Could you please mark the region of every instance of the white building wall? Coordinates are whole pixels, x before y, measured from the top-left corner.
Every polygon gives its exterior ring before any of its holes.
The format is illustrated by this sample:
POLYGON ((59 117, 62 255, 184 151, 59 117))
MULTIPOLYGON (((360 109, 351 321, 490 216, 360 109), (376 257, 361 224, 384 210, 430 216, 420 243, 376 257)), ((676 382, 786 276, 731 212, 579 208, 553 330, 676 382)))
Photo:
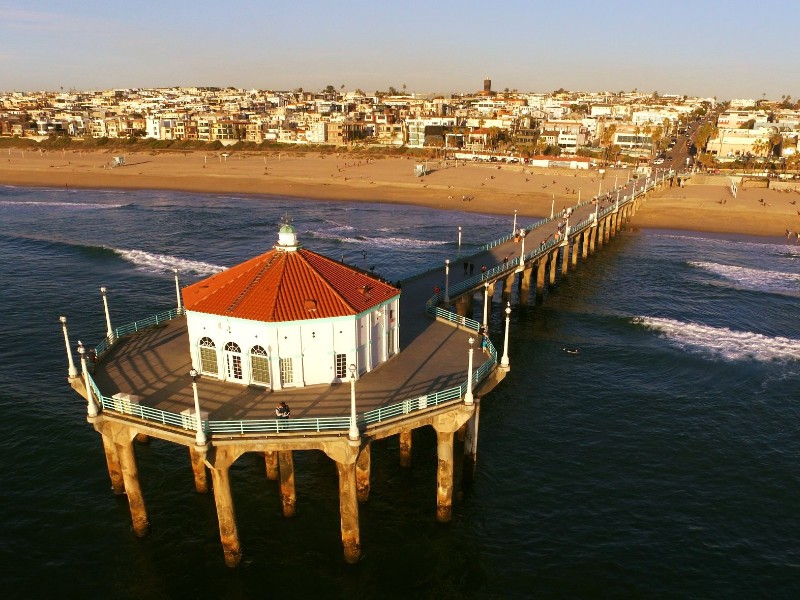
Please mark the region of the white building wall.
POLYGON ((216 373, 204 373, 209 376, 215 376, 221 380, 248 385, 253 382, 250 355, 251 349, 257 345, 265 349, 269 355, 271 388, 277 390, 287 387, 334 383, 349 378, 349 370, 342 379, 336 377, 336 354, 346 354, 346 366, 356 363, 358 373, 369 372, 399 350, 399 297, 356 316, 277 323, 267 323, 187 311, 187 325, 192 365, 202 373, 199 342, 204 337, 210 338, 214 344, 218 368, 216 373), (230 341, 240 348, 242 377, 238 379, 230 374, 228 357, 225 348, 230 341), (282 381, 280 363, 281 359, 292 359, 293 377, 291 382, 282 381), (389 351, 386 346, 388 338, 387 327, 393 328, 393 350, 389 351))

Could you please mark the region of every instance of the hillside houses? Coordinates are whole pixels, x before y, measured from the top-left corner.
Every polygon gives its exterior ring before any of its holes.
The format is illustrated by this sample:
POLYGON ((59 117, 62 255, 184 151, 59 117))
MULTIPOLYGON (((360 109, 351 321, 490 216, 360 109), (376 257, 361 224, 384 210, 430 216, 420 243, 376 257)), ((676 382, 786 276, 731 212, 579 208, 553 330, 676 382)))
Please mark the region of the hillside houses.
MULTIPOLYGON (((183 140, 231 145, 239 143, 395 147, 453 149, 521 155, 590 155, 616 144, 621 152, 649 150, 674 133, 698 109, 712 105, 714 100, 629 92, 569 92, 562 90, 549 94, 481 92, 443 96, 394 92, 389 93, 338 90, 330 86, 319 92, 299 89, 288 91, 203 87, 104 90, 100 91, 14 92, 0 94, 0 136, 40 140, 55 137, 109 139, 138 139, 174 142, 183 140)), ((720 129, 769 125, 770 112, 739 107, 720 114, 720 129)), ((742 152, 751 135, 726 134, 715 147, 718 154, 742 152)), ((800 118, 795 113, 781 115, 782 123, 796 131, 800 118)))

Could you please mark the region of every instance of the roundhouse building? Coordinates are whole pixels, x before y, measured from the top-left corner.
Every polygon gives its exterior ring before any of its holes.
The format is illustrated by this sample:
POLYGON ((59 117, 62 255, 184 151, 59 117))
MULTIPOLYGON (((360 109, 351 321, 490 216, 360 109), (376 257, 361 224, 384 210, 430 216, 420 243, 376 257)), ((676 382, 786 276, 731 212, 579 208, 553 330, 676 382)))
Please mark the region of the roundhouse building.
POLYGON ((274 390, 291 387, 340 382, 350 377, 349 365, 355 365, 359 374, 373 370, 399 351, 399 290, 368 273, 300 247, 294 227, 285 223, 280 229, 278 242, 273 249, 213 276, 183 288, 182 293, 186 314, 192 364, 200 373, 229 382, 261 386, 274 390))

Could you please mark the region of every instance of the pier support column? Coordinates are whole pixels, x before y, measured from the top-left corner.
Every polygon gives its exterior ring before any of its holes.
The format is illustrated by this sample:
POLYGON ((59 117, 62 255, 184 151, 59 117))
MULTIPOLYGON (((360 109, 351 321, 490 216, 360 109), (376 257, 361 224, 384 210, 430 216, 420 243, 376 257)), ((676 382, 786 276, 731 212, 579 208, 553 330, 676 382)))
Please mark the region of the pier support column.
POLYGON ((598 225, 597 234, 597 238, 596 242, 598 249, 603 246, 604 240, 604 233, 606 228, 607 222, 607 217, 602 219, 601 219, 598 225))
POLYGON ((590 253, 594 254, 596 247, 596 242, 599 237, 599 224, 593 224, 590 230, 589 239, 589 249, 590 253))
POLYGON ((477 460, 478 429, 479 421, 480 399, 478 396, 474 396, 474 401, 475 411, 471 418, 466 422, 466 435, 464 445, 464 460, 462 470, 462 477, 464 482, 468 484, 473 482, 477 460))
POLYGON ((555 285, 557 265, 558 247, 556 247, 550 252, 549 257, 549 283, 551 287, 555 285))
POLYGON ((296 498, 293 459, 293 455, 291 450, 278 452, 278 457, 280 476, 280 489, 284 517, 291 517, 295 515, 296 498))
POLYGON ((399 435, 400 459, 400 465, 403 467, 409 467, 411 463, 412 437, 412 433, 410 429, 407 431, 401 431, 399 435))
POLYGON ((562 276, 566 275, 568 271, 569 261, 569 253, 570 247, 568 238, 566 238, 562 246, 561 245, 562 257, 561 272, 562 276))
POLYGON ((360 503, 366 502, 369 498, 370 490, 371 454, 371 443, 366 443, 361 449, 356 464, 356 482, 357 498, 360 503))
POLYGON ((533 266, 531 265, 524 269, 520 276, 520 285, 519 292, 521 305, 527 305, 529 301, 529 296, 531 280, 533 270, 533 266))
POLYGON ((125 491, 129 504, 134 532, 139 538, 147 534, 149 527, 145 503, 140 484, 133 442, 137 432, 130 429, 118 427, 114 435, 114 443, 120 463, 125 491))
POLYGON ((538 259, 537 263, 536 288, 536 301, 541 303, 543 297, 545 282, 546 258, 543 256, 538 259))
POLYGON ((591 227, 584 230, 582 234, 582 258, 585 262, 588 256, 589 248, 589 241, 593 231, 595 229, 591 227))
POLYGON ((345 561, 352 564, 359 561, 361 552, 360 543, 358 508, 357 500, 356 467, 354 463, 344 463, 336 461, 339 479, 339 487, 341 530, 345 561))
POLYGON ((235 567, 239 564, 242 554, 234 510, 233 500, 230 487, 229 469, 236 457, 230 454, 228 450, 215 448, 213 459, 213 465, 209 464, 211 473, 221 541, 223 547, 225 562, 228 567, 235 567))
POLYGON ((436 517, 438 522, 450 522, 452 513, 453 477, 453 439, 454 435, 452 431, 437 431, 437 455, 438 459, 437 476, 437 512, 436 517))
POLYGON ((574 270, 577 265, 580 246, 580 241, 581 235, 576 235, 573 242, 571 250, 571 265, 574 270))
POLYGON ((516 273, 512 272, 503 279, 502 301, 503 305, 510 301, 513 286, 516 275, 516 273))
POLYGON ((455 309, 457 314, 464 317, 472 318, 473 308, 473 295, 470 293, 465 293, 455 299, 455 309))
POLYGON ((194 477, 195 486, 197 493, 208 493, 208 486, 206 469, 205 464, 205 451, 199 451, 195 446, 190 446, 189 448, 191 464, 194 477))
POLYGON ((268 479, 274 481, 279 480, 279 472, 277 452, 275 451, 267 451, 264 453, 266 473, 268 479))
POLYGON ((116 447, 112 438, 104 433, 101 433, 109 476, 110 477, 112 490, 115 495, 121 495, 125 494, 124 479, 116 447))
POLYGON ((610 232, 612 224, 613 213, 605 219, 604 230, 604 242, 608 242, 610 238, 610 232))

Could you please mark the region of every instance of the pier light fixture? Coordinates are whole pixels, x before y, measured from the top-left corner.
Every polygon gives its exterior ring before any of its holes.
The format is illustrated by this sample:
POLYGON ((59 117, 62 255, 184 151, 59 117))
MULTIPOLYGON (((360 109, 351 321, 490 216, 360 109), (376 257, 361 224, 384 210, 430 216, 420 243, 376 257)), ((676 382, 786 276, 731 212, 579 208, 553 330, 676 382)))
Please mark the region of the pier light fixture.
POLYGON ((516 225, 517 221, 517 209, 515 209, 514 212, 514 216, 512 230, 512 235, 514 235, 516 233, 517 229, 516 225))
POLYGON ((521 249, 520 262, 516 272, 520 272, 524 271, 525 257, 525 240, 527 232, 525 228, 520 228, 519 233, 521 240, 521 249))
POLYGON ((107 329, 107 337, 110 345, 115 340, 113 339, 114 333, 111 324, 110 315, 107 298, 106 291, 107 293, 107 288, 103 286, 100 289, 103 300, 106 321, 107 329))
POLYGON ((458 256, 461 257, 462 234, 462 226, 458 226, 458 256))
POLYGON ((179 283, 178 270, 177 268, 173 268, 176 289, 177 303, 177 311, 179 315, 182 311, 182 302, 179 283))
POLYGON ((196 444, 202 446, 207 443, 207 439, 203 427, 202 419, 200 411, 198 390, 197 385, 197 379, 199 375, 198 371, 194 368, 190 369, 189 374, 192 379, 192 388, 194 404, 196 429, 196 444))
POLYGON ((64 316, 60 316, 59 319, 61 323, 66 347, 68 362, 68 377, 73 378, 78 376, 78 372, 75 366, 67 330, 67 318, 64 316))
POLYGON ((351 394, 350 421, 348 436, 350 440, 355 441, 359 440, 360 436, 356 421, 357 417, 356 408, 355 381, 356 365, 352 363, 349 367, 350 373, 350 390, 351 394))
POLYGON ((81 367, 84 378, 84 383, 87 396, 87 413, 89 417, 96 417, 98 414, 98 409, 94 399, 90 382, 90 378, 87 366, 86 351, 81 341, 79 339, 77 350, 80 357, 81 367))
POLYGON ((474 377, 473 368, 474 338, 470 336, 469 341, 468 360, 467 383, 466 392, 464 396, 464 403, 467 405, 472 405, 474 401, 473 392, 473 383, 474 377))
POLYGON ((445 290, 444 303, 450 303, 449 292, 449 280, 450 260, 448 257, 445 261, 445 290))
POLYGON ((505 329, 504 348, 503 353, 500 364, 500 367, 505 370, 510 370, 510 364, 508 355, 509 333, 510 316, 511 312, 510 303, 509 301, 505 310, 506 315, 505 324, 505 329))
POLYGON ((551 210, 550 219, 553 219, 554 217, 554 193, 552 196, 551 206, 551 210))
POLYGON ((490 285, 488 280, 484 282, 484 295, 483 316, 483 320, 482 324, 484 329, 484 335, 488 335, 488 318, 489 296, 489 289, 490 285))

